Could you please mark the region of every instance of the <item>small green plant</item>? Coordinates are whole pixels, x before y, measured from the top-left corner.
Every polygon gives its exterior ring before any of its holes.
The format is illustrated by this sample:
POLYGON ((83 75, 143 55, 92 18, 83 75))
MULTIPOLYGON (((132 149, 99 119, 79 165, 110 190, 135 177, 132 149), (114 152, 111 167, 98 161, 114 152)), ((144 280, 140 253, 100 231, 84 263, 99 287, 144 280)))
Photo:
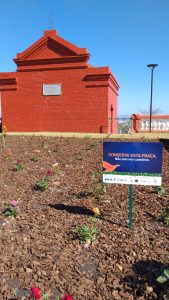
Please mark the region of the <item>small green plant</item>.
POLYGON ((162 284, 168 281, 169 279, 169 269, 165 269, 163 272, 162 276, 161 274, 156 280, 158 280, 156 281, 162 284))
POLYGON ((92 195, 98 200, 103 199, 105 195, 107 192, 107 185, 104 184, 102 180, 101 174, 99 170, 97 170, 92 173, 93 188, 92 195))
POLYGON ((36 162, 39 161, 39 157, 37 156, 35 156, 30 159, 32 162, 36 162))
POLYGON ((18 213, 18 208, 19 208, 16 200, 13 200, 7 207, 3 212, 3 214, 7 217, 17 217, 18 213))
POLYGON ((23 298, 26 300, 26 299, 37 300, 37 299, 41 300, 45 300, 49 298, 50 296, 50 294, 44 294, 43 296, 39 295, 42 293, 40 293, 40 289, 36 287, 32 287, 30 291, 30 296, 29 294, 28 298, 25 299, 25 297, 23 298))
POLYGON ((4 215, 8 217, 15 217, 19 214, 18 213, 15 208, 10 205, 4 210, 4 215))
POLYGON ((39 161, 40 157, 40 152, 42 151, 38 149, 35 149, 34 152, 34 156, 31 156, 33 157, 29 159, 34 162, 35 162, 39 161))
POLYGON ((51 168, 51 169, 53 173, 53 174, 57 175, 61 175, 65 172, 62 171, 58 162, 54 163, 51 168))
POLYGON ((100 220, 100 216, 94 215, 96 216, 91 217, 91 221, 95 226, 100 220))
POLYGON ((99 141, 94 141, 96 142, 92 142, 90 145, 90 148, 92 148, 98 145, 99 143, 99 141))
POLYGON ((82 160, 82 157, 80 155, 76 155, 75 158, 77 160, 82 160))
POLYGON ((81 243, 85 243, 85 242, 89 241, 93 242, 98 234, 99 234, 99 232, 95 225, 91 226, 85 225, 81 225, 83 226, 78 226, 74 231, 74 232, 78 237, 79 238, 81 243))
POLYGON ((160 217, 160 221, 161 219, 168 228, 169 225, 169 207, 166 208, 161 211, 160 217))
POLYGON ((94 207, 92 210, 94 214, 95 215, 91 218, 91 222, 96 225, 100 220, 100 214, 101 216, 100 211, 98 207, 94 207))
POLYGON ((165 194, 166 190, 163 186, 159 186, 155 187, 156 190, 158 195, 161 196, 165 194))
POLYGON ((85 134, 84 139, 90 139, 92 137, 90 135, 86 135, 85 134))
POLYGON ((48 189, 49 180, 48 177, 46 177, 46 176, 38 180, 34 186, 34 189, 37 190, 44 191, 48 189))
POLYGON ((91 149, 99 144, 99 141, 95 141, 91 143, 87 146, 86 150, 90 150, 91 149))
POLYGON ((38 160, 40 159, 38 155, 34 155, 36 156, 33 156, 30 160, 34 162, 40 161, 38 160))
POLYGON ((21 162, 23 161, 18 160, 15 165, 14 167, 14 171, 20 171, 26 168, 26 166, 21 162))
POLYGON ((43 149, 47 148, 46 141, 46 137, 45 140, 41 142, 41 148, 45 148, 43 149))
POLYGON ((2 136, 3 142, 3 146, 6 147, 6 143, 7 131, 7 127, 4 125, 2 128, 2 136))
MULTIPOLYGON (((33 287, 29 290, 31 291, 28 291, 28 296, 27 294, 26 298, 24 297, 25 300, 45 300, 52 296, 52 294, 48 294, 46 293, 42 295, 41 296, 41 292, 39 288, 37 287, 33 287)), ((73 297, 69 294, 67 294, 63 296, 58 296, 56 300, 73 300, 73 297)), ((52 298, 53 300, 53 297, 52 298)))

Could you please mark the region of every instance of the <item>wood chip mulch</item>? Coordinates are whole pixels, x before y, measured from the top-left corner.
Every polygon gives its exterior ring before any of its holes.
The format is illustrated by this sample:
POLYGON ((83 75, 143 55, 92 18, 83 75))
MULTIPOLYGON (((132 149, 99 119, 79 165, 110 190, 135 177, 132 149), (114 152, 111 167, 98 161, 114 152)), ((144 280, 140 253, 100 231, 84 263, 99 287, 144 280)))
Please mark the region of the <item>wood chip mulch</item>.
POLYGON ((109 185, 106 192, 99 197, 97 187, 100 188, 101 180, 97 183, 93 179, 94 171, 102 169, 102 141, 88 138, 80 139, 75 138, 21 137, 7 136, 5 148, 1 138, 0 143, 0 248, 0 299, 4 300, 15 299, 24 299, 32 286, 39 287, 42 293, 51 293, 50 299, 57 300, 57 297, 70 293, 74 300, 86 300, 155 299, 169 299, 169 283, 161 284, 155 280, 169 265, 169 251, 168 236, 169 230, 160 219, 161 210, 169 206, 169 142, 164 141, 163 158, 163 186, 166 192, 162 195, 158 195, 156 188, 151 186, 133 186, 134 197, 133 218, 133 230, 128 230, 129 190, 129 185, 109 185), (94 207, 100 208, 101 216, 100 220, 97 224, 99 234, 93 242, 87 246, 79 241, 74 232, 75 228, 84 224, 90 225, 94 207), (44 191, 39 191, 34 188, 37 181, 45 176, 54 163, 58 166, 57 172, 49 177, 49 187, 44 191), (17 218, 5 217, 3 212, 7 206, 14 199, 18 202, 19 212, 17 218), (19 171, 14 170, 15 165, 18 160, 24 164, 25 168, 19 171))

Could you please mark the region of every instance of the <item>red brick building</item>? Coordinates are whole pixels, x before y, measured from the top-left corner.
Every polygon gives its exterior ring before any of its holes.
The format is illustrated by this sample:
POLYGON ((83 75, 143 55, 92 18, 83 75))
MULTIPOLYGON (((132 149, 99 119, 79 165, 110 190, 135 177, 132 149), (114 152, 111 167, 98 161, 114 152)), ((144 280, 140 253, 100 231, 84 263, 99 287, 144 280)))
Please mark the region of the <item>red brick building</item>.
POLYGON ((92 132, 115 133, 117 129, 117 99, 119 86, 115 78, 108 67, 93 67, 87 63, 90 56, 86 48, 80 48, 72 44, 58 36, 56 30, 49 30, 44 32, 43 36, 23 52, 18 54, 14 60, 17 66, 16 72, 10 72, 0 73, 0 85, 2 112, 2 123, 11 132, 92 132))

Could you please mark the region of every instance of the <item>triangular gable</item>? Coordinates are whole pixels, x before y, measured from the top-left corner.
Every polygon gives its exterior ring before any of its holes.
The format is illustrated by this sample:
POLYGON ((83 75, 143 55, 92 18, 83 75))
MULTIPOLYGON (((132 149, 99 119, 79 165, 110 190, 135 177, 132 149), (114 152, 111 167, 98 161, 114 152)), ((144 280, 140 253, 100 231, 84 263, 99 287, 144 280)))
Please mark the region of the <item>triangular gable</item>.
POLYGON ((45 64, 45 59, 48 64, 50 59, 51 60, 56 63, 60 63, 60 59, 62 59, 62 65, 63 63, 63 58, 67 59, 70 58, 72 64, 74 58, 78 59, 78 61, 83 61, 83 62, 88 60, 90 55, 87 53, 87 49, 85 48, 80 48, 74 45, 63 39, 57 35, 55 30, 49 30, 44 32, 44 36, 42 37, 37 41, 21 53, 18 53, 16 59, 14 59, 15 63, 19 66, 31 65, 31 61, 35 66, 37 60, 37 65, 41 64, 41 63, 45 64))

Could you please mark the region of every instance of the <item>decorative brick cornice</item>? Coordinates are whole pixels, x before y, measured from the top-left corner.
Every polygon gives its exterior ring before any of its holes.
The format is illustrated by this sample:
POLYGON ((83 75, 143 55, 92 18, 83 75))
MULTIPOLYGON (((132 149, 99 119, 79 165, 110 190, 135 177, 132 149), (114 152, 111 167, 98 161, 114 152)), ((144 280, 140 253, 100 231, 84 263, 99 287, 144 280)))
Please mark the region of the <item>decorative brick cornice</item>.
POLYGON ((50 65, 61 64, 70 63, 85 62, 89 59, 89 55, 87 53, 86 55, 72 56, 63 57, 55 58, 37 59, 33 59, 29 60, 27 59, 25 60, 15 59, 15 61, 18 67, 23 66, 33 66, 37 65, 37 69, 39 65, 50 65))
POLYGON ((84 79, 87 83, 86 87, 99 87, 97 86, 104 87, 110 87, 117 95, 119 87, 119 86, 114 76, 108 67, 100 67, 96 68, 92 67, 93 68, 89 67, 87 70, 87 74, 84 79))
POLYGON ((13 78, 1 78, 0 81, 0 91, 6 91, 13 90, 17 90, 17 80, 14 76, 13 78))

